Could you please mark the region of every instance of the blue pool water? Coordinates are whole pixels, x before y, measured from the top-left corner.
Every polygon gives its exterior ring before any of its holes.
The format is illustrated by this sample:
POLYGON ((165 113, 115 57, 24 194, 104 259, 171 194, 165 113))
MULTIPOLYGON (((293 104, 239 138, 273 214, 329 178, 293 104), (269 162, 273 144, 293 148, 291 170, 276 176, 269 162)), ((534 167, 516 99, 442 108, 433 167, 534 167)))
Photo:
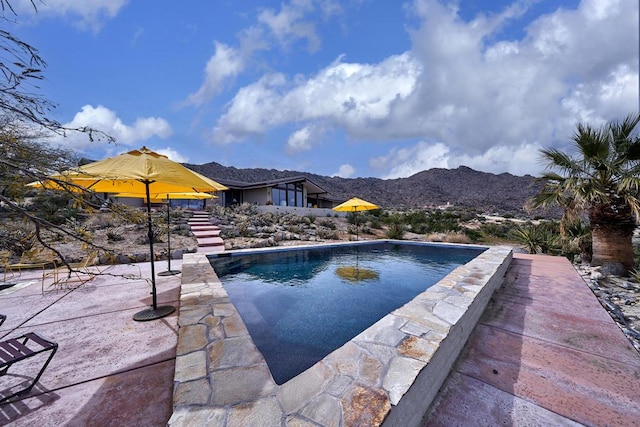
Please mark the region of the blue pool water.
POLYGON ((209 258, 229 297, 245 323, 254 342, 263 355, 277 384, 282 384, 310 367, 329 353, 341 346, 390 312, 408 302, 460 265, 468 262, 482 252, 483 248, 451 247, 422 244, 404 244, 384 242, 370 244, 313 248, 209 258))

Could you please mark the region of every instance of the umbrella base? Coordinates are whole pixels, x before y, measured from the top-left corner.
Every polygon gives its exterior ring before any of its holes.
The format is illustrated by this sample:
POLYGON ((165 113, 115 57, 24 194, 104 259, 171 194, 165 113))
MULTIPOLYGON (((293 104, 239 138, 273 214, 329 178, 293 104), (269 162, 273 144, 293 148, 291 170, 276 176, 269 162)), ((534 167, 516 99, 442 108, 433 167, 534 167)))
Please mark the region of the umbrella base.
POLYGON ((133 319, 136 321, 148 321, 158 319, 168 315, 175 311, 175 307, 171 306, 160 306, 156 308, 145 309, 133 315, 133 319))
POLYGON ((167 276, 176 275, 181 273, 181 270, 166 270, 168 271, 164 271, 157 274, 159 276, 167 276))

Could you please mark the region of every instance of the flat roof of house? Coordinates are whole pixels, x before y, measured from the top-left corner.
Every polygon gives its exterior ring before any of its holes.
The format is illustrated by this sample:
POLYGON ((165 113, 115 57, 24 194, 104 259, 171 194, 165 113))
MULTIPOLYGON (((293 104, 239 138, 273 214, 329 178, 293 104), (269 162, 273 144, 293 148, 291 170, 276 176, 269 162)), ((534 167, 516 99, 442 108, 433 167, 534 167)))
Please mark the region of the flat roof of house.
POLYGON ((263 181, 253 182, 250 183, 216 178, 216 181, 232 189, 245 190, 267 187, 272 187, 276 185, 281 184, 304 182, 311 194, 322 194, 329 193, 324 189, 316 184, 307 177, 302 175, 297 176, 275 179, 263 181))

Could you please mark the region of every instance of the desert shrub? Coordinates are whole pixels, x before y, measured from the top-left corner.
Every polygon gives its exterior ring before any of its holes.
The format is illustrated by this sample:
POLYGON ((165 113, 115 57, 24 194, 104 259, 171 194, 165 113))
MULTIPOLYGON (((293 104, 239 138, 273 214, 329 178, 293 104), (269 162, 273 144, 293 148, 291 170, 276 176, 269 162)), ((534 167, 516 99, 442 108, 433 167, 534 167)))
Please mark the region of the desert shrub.
POLYGON ((303 227, 299 226, 301 225, 293 224, 288 224, 284 226, 284 228, 285 230, 291 233, 297 234, 301 234, 303 231, 303 227))
POLYGON ((249 237, 251 234, 250 226, 249 222, 245 221, 237 223, 237 230, 240 236, 247 237, 249 237))
POLYGON ((253 216, 258 214, 258 210, 256 205, 251 204, 245 202, 245 203, 233 205, 229 207, 231 213, 236 214, 242 215, 253 216))
POLYGON ((111 242, 120 241, 124 240, 125 238, 122 233, 122 230, 113 228, 115 229, 111 229, 107 230, 106 234, 107 240, 111 242))
MULTIPOLYGON (((156 243, 163 243, 164 233, 163 229, 162 229, 158 227, 153 227, 152 230, 152 234, 153 242, 156 243)), ((141 237, 137 239, 136 243, 139 244, 149 244, 149 238, 148 233, 144 233, 141 237)))
POLYGON ((308 218, 310 224, 314 224, 316 220, 316 216, 312 214, 310 214, 305 217, 308 218))
POLYGON ((86 222, 82 222, 73 217, 67 219, 65 223, 65 227, 69 228, 71 230, 76 234, 84 239, 89 241, 93 239, 93 235, 90 231, 88 226, 86 222))
POLYGON ((377 217, 372 217, 369 221, 369 226, 374 229, 380 229, 382 228, 382 224, 380 219, 377 217))
POLYGON ((419 232, 423 233, 428 232, 439 232, 460 231, 460 224, 459 226, 460 216, 453 212, 438 210, 436 210, 431 212, 427 215, 422 228, 419 232))
POLYGON ((110 213, 104 213, 96 212, 89 217, 85 223, 87 228, 96 230, 99 229, 103 229, 115 226, 114 216, 110 213))
POLYGON ((479 229, 482 234, 484 238, 489 238, 493 237, 495 238, 506 239, 509 237, 509 233, 511 229, 510 225, 504 224, 486 223, 481 225, 479 229))
POLYGON ((8 250, 15 254, 19 255, 33 247, 36 241, 34 227, 30 223, 18 222, 11 222, 7 221, 2 224, 4 230, 0 235, 0 249, 4 250, 8 250))
POLYGON ((559 252, 559 235, 554 232, 552 228, 542 225, 537 225, 529 224, 511 230, 510 235, 519 243, 531 254, 545 253, 546 254, 559 252))
POLYGON ((404 221, 409 227, 412 232, 420 234, 427 232, 427 214, 423 211, 412 211, 405 214, 403 218, 404 221))
MULTIPOLYGON (((564 233, 562 240, 562 254, 570 258, 576 255, 580 255, 581 260, 589 262, 591 261, 592 253, 592 241, 591 230, 588 223, 580 218, 576 220, 565 224, 564 233)), ((555 233, 560 233, 559 224, 555 221, 543 222, 548 226, 552 226, 553 223, 556 227, 555 233)))
POLYGON ((300 224, 302 224, 309 225, 310 223, 308 218, 300 216, 295 214, 289 213, 282 215, 279 219, 279 223, 283 225, 300 224))
POLYGON ((331 220, 327 218, 321 218, 318 224, 319 226, 328 228, 332 230, 336 230, 337 227, 335 223, 331 220))
POLYGON ((358 234, 358 228, 353 224, 349 224, 347 227, 347 232, 350 234, 358 234))
POLYGON ((331 240, 337 240, 339 236, 338 236, 337 232, 333 229, 323 227, 319 227, 317 230, 317 236, 322 239, 331 240))
POLYGON ((274 225, 278 223, 278 218, 276 214, 269 212, 259 214, 251 218, 251 222, 254 226, 258 226, 262 227, 274 225))
POLYGON ((359 214, 352 212, 348 212, 346 216, 347 223, 350 224, 356 224, 357 215, 359 214))
POLYGON ((398 240, 402 240, 406 231, 406 227, 403 223, 399 222, 393 222, 388 225, 388 228, 385 233, 386 237, 390 239, 398 240))
POLYGON ((52 191, 50 192, 39 192, 32 200, 30 208, 34 211, 37 216, 55 225, 60 225, 70 218, 80 219, 87 217, 84 213, 73 205, 73 200, 72 196, 65 192, 59 191, 52 191))
POLYGON ((444 234, 444 237, 442 241, 446 243, 452 243, 467 244, 472 243, 471 239, 464 233, 462 232, 448 232, 444 234))

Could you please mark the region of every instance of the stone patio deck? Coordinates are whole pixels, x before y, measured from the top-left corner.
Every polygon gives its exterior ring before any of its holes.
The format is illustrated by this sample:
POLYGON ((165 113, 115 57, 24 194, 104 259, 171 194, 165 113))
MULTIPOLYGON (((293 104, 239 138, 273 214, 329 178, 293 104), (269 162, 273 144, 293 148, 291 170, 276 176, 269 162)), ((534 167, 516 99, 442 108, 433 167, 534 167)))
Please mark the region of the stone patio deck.
MULTIPOLYGON (((640 418, 640 357, 566 258, 515 254, 502 287, 497 290, 425 419, 420 422, 423 426, 546 425, 598 425, 621 426, 637 425, 640 418)), ((141 323, 132 321, 133 314, 150 304, 148 277, 150 263, 115 266, 111 273, 138 274, 144 279, 127 281, 115 276, 101 276, 80 289, 42 295, 38 271, 24 271, 16 287, 0 291, 0 312, 9 316, 0 330, 0 337, 12 337, 31 330, 59 343, 59 350, 32 393, 0 407, 0 425, 25 426, 162 426, 172 418, 176 424, 185 412, 173 408, 174 375, 186 375, 175 370, 178 339, 178 313, 156 321, 141 323)), ((319 426, 315 419, 337 409, 333 395, 352 384, 340 374, 324 392, 310 397, 316 408, 288 418, 279 402, 287 394, 291 406, 310 399, 305 382, 301 381, 287 393, 274 389, 258 406, 249 401, 236 406, 226 405, 219 410, 192 412, 198 421, 209 417, 212 425, 246 424, 288 426, 319 426)), ((158 303, 180 305, 180 275, 158 278, 158 303)), ((365 388, 350 388, 352 398, 360 406, 385 406, 386 397, 363 392, 365 388)), ((377 370, 375 361, 357 364, 343 359, 339 365, 344 372, 355 368, 366 379, 377 370)), ((184 276, 187 283, 208 268, 204 263, 184 276)), ((214 351, 207 354, 207 373, 212 361, 230 363, 214 351)), ((221 325, 232 334, 243 331, 240 324, 227 321, 221 325)), ((353 425, 351 412, 345 416, 340 406, 338 425, 353 425)), ((310 383, 327 371, 318 368, 307 375, 310 383)), ((194 379, 203 372, 204 365, 194 364, 194 379)), ((414 403, 414 411, 428 411, 427 404, 414 403)), ((7 376, 0 378, 0 394, 5 392, 7 376)), ((220 308, 215 315, 230 316, 231 311, 220 308)), ((218 380, 233 384, 232 377, 218 376, 218 380)), ((201 295, 201 303, 220 294, 201 295)), ((171 263, 184 271, 180 259, 171 263)), ((236 336, 230 343, 241 343, 242 337, 236 336)), ((188 310, 180 310, 180 316, 188 316, 188 310)), ((158 262, 155 269, 162 270, 162 262, 158 262)), ((220 327, 201 324, 213 330, 220 327)), ((256 356, 251 352, 243 361, 256 356)))

